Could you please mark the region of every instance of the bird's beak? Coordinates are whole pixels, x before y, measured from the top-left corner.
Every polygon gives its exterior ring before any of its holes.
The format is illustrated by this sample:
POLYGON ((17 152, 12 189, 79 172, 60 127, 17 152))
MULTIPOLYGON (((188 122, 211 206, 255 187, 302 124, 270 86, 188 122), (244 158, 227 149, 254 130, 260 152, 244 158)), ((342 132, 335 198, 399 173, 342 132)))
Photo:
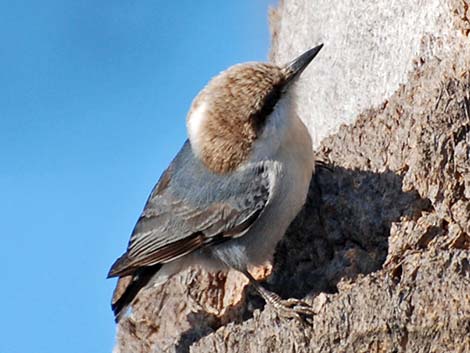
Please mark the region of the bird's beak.
POLYGON ((286 83, 290 83, 303 72, 308 65, 319 52, 322 48, 324 44, 321 44, 307 51, 286 65, 283 70, 285 71, 286 75, 286 83))

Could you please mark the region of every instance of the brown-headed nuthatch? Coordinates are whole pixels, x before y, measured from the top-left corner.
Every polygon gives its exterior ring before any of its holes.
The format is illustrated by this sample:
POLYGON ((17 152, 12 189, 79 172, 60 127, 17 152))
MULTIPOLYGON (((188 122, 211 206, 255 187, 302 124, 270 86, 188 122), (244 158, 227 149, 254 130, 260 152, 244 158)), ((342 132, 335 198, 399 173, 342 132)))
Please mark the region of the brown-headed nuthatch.
POLYGON ((310 135, 295 111, 290 94, 290 89, 297 78, 321 49, 320 44, 283 67, 266 63, 250 63, 235 65, 212 79, 194 100, 187 117, 187 126, 189 138, 155 186, 133 231, 126 251, 111 267, 108 277, 120 276, 112 301, 112 306, 117 322, 143 287, 161 282, 187 266, 205 264, 217 269, 235 269, 245 274, 263 298, 283 316, 294 317, 312 312, 307 305, 295 299, 283 300, 257 283, 247 270, 248 265, 260 265, 271 257, 276 245, 305 202, 314 166, 314 159, 310 135))

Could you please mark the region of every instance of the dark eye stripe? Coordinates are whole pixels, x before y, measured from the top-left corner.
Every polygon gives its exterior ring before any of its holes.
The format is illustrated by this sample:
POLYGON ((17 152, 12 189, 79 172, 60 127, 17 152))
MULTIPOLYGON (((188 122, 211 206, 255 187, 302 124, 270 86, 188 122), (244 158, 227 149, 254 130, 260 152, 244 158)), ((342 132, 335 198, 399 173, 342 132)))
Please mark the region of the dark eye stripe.
POLYGON ((264 128, 265 122, 267 118, 273 111, 275 106, 281 97, 283 92, 282 87, 283 89, 283 81, 273 86, 272 90, 267 94, 261 107, 258 111, 252 114, 251 119, 253 122, 256 131, 258 132, 264 128))

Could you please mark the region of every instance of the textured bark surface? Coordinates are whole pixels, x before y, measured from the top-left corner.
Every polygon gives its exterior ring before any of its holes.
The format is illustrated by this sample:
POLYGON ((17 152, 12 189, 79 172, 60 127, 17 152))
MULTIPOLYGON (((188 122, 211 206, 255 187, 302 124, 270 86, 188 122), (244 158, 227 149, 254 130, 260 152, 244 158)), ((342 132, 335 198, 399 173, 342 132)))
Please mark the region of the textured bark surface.
MULTIPOLYGON (((244 278, 234 272, 210 274, 197 269, 189 269, 162 286, 145 291, 140 295, 131 315, 118 325, 116 352, 463 352, 470 352, 470 45, 468 36, 470 29, 470 6, 466 0, 424 2, 422 12, 439 10, 432 18, 422 14, 429 22, 423 30, 416 19, 416 31, 409 35, 430 50, 411 50, 406 65, 381 66, 375 71, 365 65, 364 71, 356 72, 356 62, 347 64, 342 74, 354 77, 336 85, 331 83, 337 73, 328 71, 335 46, 298 86, 298 106, 312 133, 318 126, 322 142, 316 148, 318 156, 332 169, 318 168, 312 182, 307 203, 278 246, 272 268, 258 269, 258 278, 266 278, 266 286, 285 297, 305 298, 318 311, 311 324, 281 320, 246 285, 244 278), (382 91, 372 95, 368 87, 359 90, 353 83, 362 79, 371 84, 397 76, 396 83, 389 82, 382 91), (330 99, 315 94, 332 88, 337 104, 329 116, 326 108, 317 107, 318 99, 330 99), (343 114, 355 98, 359 102, 344 120, 343 114), (332 116, 331 126, 322 130, 322 121, 332 116), (323 109, 321 120, 315 120, 318 109, 323 109), (366 106, 363 95, 370 98, 372 105, 366 106), (394 72, 400 67, 408 74, 394 72), (343 120, 351 124, 338 126, 343 120)), ((342 4, 349 12, 329 2, 285 0, 271 15, 273 34, 272 60, 282 62, 315 43, 335 19, 341 25, 345 15, 360 12, 362 1, 342 4), (317 23, 323 17, 324 23, 311 28, 309 23, 317 23)), ((369 10, 370 22, 351 26, 345 41, 355 36, 374 42, 380 26, 387 24, 387 14, 378 1, 376 12, 369 10)), ((406 30, 395 28, 384 43, 409 43, 406 30)), ((408 9, 405 1, 392 1, 390 7, 395 11, 408 9)), ((374 49, 368 49, 367 55, 374 55, 374 49)))

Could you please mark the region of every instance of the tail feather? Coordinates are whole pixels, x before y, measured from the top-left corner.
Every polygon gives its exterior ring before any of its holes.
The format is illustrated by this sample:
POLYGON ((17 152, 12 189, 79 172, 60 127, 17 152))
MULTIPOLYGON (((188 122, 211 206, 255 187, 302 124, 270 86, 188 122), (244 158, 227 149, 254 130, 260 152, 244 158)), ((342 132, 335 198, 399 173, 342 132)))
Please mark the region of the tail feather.
POLYGON ((132 303, 141 289, 143 289, 149 283, 151 279, 161 267, 161 263, 153 266, 144 268, 137 270, 134 274, 120 277, 114 291, 111 305, 115 318, 115 322, 118 323, 122 316, 126 313, 127 309, 132 303))
POLYGON ((129 258, 127 257, 127 253, 125 253, 115 261, 111 267, 111 268, 108 273, 107 278, 110 278, 120 276, 126 276, 134 273, 135 272, 135 268, 133 268, 130 264, 129 258))

